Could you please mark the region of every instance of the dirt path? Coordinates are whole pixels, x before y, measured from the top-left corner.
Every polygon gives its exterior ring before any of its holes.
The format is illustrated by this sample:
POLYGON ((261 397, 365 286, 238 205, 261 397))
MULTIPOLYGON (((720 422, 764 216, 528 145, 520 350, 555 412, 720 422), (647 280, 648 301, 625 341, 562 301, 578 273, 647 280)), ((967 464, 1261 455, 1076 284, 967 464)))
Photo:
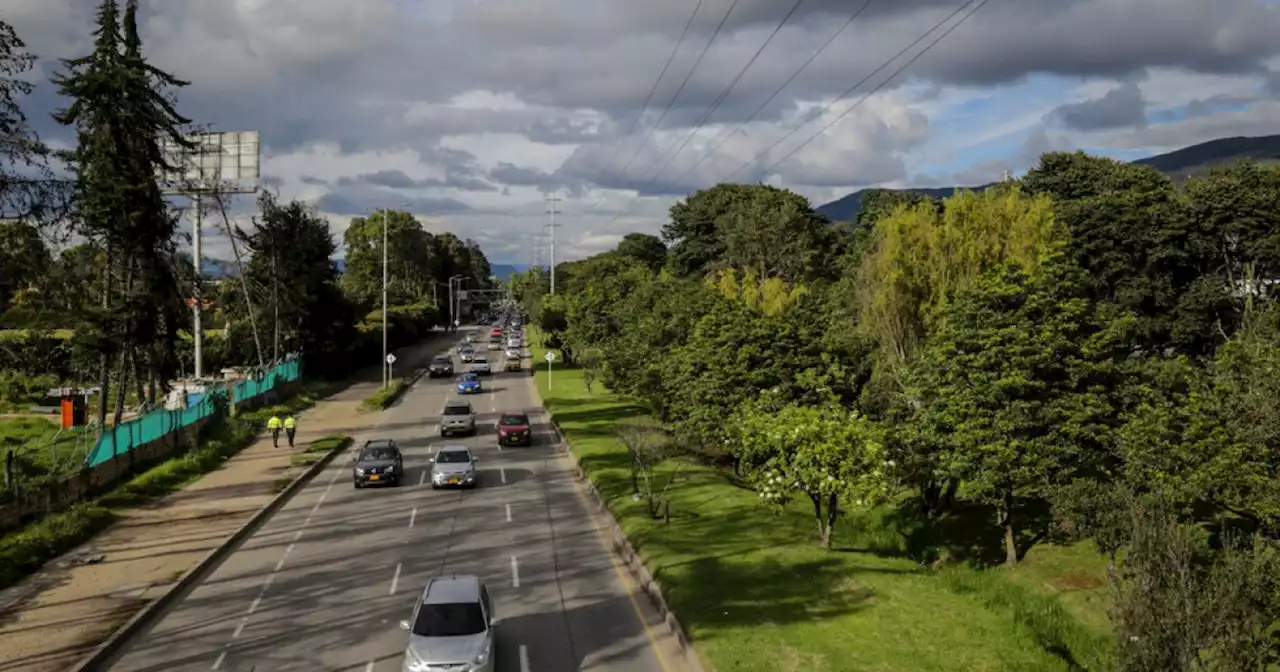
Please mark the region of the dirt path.
MULTIPOLYGON (((125 512, 121 520, 81 547, 46 566, 34 576, 0 594, 0 671, 51 672, 65 670, 194 565, 275 496, 277 481, 291 472, 291 454, 304 451, 308 442, 330 434, 354 435, 373 424, 376 413, 359 414, 357 405, 379 388, 381 371, 376 367, 360 374, 355 383, 300 414, 296 449, 274 447, 266 433, 220 468, 179 491, 149 505, 125 512)), ((398 351, 397 373, 409 371, 453 339, 436 334, 424 342, 398 351)))

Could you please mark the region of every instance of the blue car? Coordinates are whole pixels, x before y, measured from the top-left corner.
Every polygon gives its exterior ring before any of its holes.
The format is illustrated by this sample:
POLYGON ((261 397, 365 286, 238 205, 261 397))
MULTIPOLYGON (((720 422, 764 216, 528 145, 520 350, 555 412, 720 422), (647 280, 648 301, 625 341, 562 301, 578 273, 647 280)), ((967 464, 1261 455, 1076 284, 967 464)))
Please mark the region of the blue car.
POLYGON ((479 377, 473 373, 466 373, 457 380, 457 391, 461 394, 470 394, 483 392, 479 377))

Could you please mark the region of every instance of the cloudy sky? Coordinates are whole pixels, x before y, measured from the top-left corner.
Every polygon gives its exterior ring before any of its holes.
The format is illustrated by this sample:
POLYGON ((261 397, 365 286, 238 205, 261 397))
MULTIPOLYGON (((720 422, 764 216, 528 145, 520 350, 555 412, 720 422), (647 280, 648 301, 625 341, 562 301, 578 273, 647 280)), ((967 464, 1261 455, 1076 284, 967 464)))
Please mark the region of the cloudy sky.
MULTIPOLYGON (((962 0, 802 0, 775 36, 793 0, 214 0, 144 0, 143 35, 152 62, 193 83, 179 98, 182 113, 217 130, 259 130, 263 138, 263 177, 285 197, 315 202, 340 236, 350 218, 380 207, 398 207, 420 215, 427 227, 478 240, 495 263, 546 262, 546 192, 558 193, 557 259, 576 258, 609 248, 627 231, 657 232, 673 200, 722 180, 761 180, 795 189, 818 205, 865 186, 976 185, 1028 167, 1043 150, 1076 149, 1134 159, 1219 137, 1276 133, 1280 123, 1280 4, 1274 0, 991 0, 878 92, 865 96, 964 15, 962 0), (779 88, 829 40, 828 46, 779 93, 779 88), (870 74, 871 78, 841 102, 836 99, 870 74), (923 37, 919 45, 885 67, 889 59, 923 37), (742 76, 738 75, 768 39, 768 45, 742 76), (679 42, 667 74, 654 85, 679 42)), ((42 75, 57 71, 58 59, 86 54, 95 0, 5 0, 5 15, 41 61, 42 75)), ((44 82, 25 104, 43 138, 55 142, 69 139, 46 115, 61 102, 44 82)), ((212 242, 210 255, 230 256, 221 240, 212 242)))

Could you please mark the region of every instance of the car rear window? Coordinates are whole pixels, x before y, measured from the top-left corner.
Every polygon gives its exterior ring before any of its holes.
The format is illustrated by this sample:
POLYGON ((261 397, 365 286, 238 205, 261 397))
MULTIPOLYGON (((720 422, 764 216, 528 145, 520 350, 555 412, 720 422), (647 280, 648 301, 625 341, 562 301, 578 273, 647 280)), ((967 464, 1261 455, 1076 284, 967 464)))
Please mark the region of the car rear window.
POLYGON ((365 449, 360 456, 360 461, 372 461, 395 460, 395 451, 386 447, 374 447, 365 449))
POLYGON ((422 604, 415 619, 412 630, 413 634, 426 637, 454 637, 480 634, 486 630, 483 613, 480 604, 476 603, 468 603, 422 604))
POLYGON ((470 461, 470 456, 468 452, 459 450, 440 451, 437 455, 437 463, 466 463, 470 461))

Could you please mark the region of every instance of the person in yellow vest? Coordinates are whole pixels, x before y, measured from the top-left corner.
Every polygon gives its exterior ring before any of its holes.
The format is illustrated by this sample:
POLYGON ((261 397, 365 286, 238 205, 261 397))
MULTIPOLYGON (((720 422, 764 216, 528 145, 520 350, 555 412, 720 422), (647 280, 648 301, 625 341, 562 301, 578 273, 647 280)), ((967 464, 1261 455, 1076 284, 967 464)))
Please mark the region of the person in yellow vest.
POLYGON ((290 448, 294 446, 295 437, 297 424, 296 419, 291 415, 289 415, 284 419, 283 424, 287 437, 290 448))
POLYGON ((279 435, 283 424, 281 420, 278 416, 274 415, 268 420, 267 427, 271 432, 274 446, 278 448, 279 435))

